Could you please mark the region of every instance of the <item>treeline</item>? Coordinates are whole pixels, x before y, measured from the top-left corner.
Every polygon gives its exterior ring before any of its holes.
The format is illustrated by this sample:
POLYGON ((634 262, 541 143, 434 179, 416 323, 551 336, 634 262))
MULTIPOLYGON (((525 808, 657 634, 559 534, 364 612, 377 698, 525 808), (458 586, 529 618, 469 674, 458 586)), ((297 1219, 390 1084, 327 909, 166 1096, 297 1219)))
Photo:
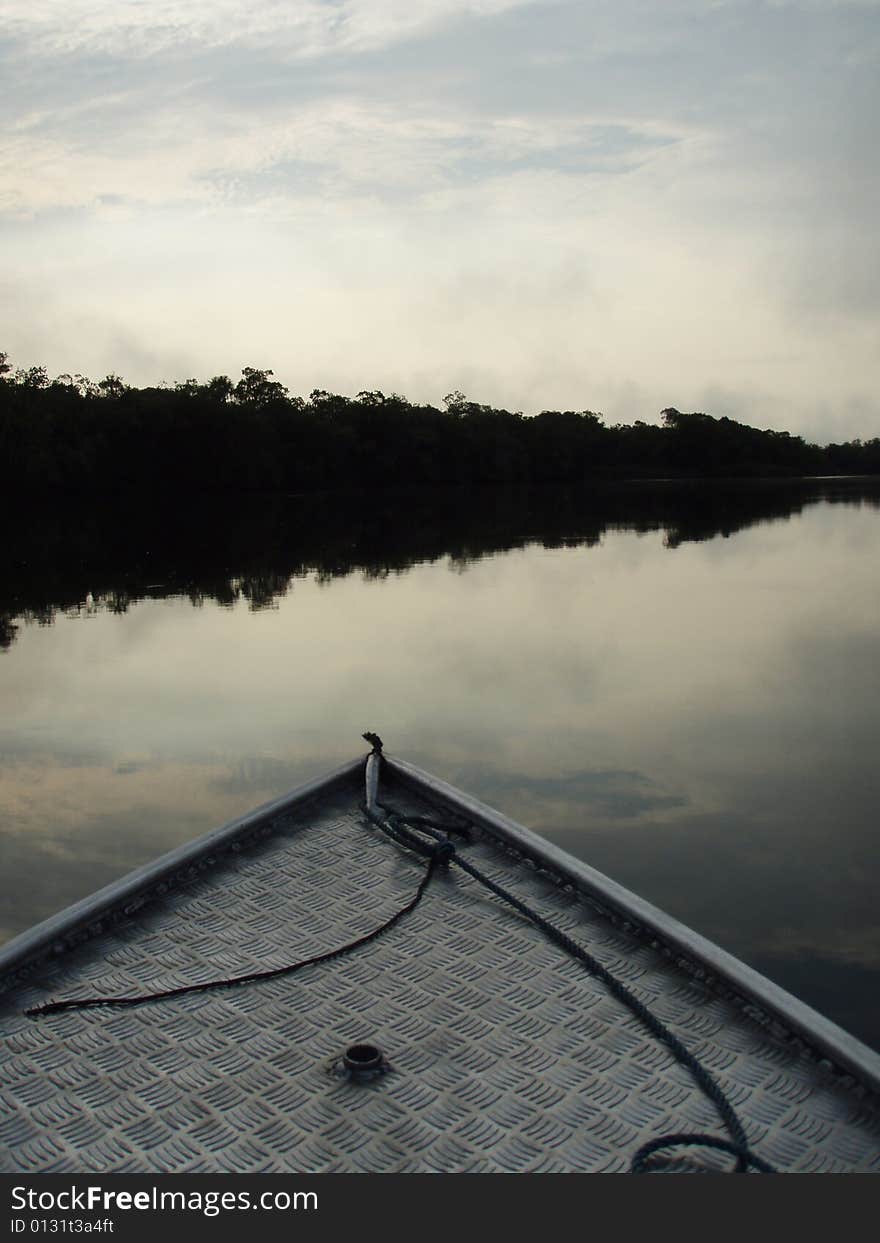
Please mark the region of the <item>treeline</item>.
POLYGON ((726 418, 666 409, 659 424, 607 425, 592 411, 545 411, 533 417, 472 402, 458 391, 446 396, 443 409, 411 403, 400 395, 363 390, 354 399, 315 389, 307 400, 293 395, 266 370, 245 367, 237 383, 227 376, 145 388, 131 387, 115 374, 95 383, 82 376, 61 375, 52 381, 42 366, 12 371, 5 354, 0 354, 0 484, 7 493, 42 489, 90 492, 250 490, 304 491, 405 486, 574 484, 595 478, 855 474, 880 474, 880 438, 818 447, 788 433, 758 430, 726 418))

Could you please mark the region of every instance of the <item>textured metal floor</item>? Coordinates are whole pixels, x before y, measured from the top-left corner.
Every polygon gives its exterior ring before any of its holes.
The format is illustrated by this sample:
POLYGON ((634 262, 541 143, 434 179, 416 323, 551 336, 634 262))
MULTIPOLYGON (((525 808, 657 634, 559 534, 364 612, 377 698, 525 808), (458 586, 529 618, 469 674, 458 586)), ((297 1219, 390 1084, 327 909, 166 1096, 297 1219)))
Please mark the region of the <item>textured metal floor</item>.
MULTIPOLYGON (((424 868, 372 827, 358 808, 360 791, 353 786, 314 809, 280 818, 270 836, 161 895, 127 919, 54 960, 30 982, 14 986, 0 1002, 0 1170, 17 1172, 624 1171, 639 1144, 659 1134, 691 1129, 725 1135, 713 1108, 661 1046, 584 970, 455 868, 435 881, 421 906, 393 930, 354 955, 283 978, 129 1009, 61 1013, 34 1021, 21 1016, 23 1007, 63 996, 145 991, 278 965, 333 948, 373 928, 411 897, 424 868), (329 1065, 346 1046, 361 1039, 378 1042, 393 1069, 380 1079, 357 1085, 333 1075, 329 1065)), ((582 941, 674 1030, 718 1078, 740 1114, 755 1152, 783 1171, 880 1171, 880 1121, 872 1103, 848 1089, 846 1081, 683 972, 668 958, 612 924, 586 902, 482 839, 464 848, 475 863, 582 941)), ((723 1168, 730 1159, 700 1151, 702 1167, 723 1168)))

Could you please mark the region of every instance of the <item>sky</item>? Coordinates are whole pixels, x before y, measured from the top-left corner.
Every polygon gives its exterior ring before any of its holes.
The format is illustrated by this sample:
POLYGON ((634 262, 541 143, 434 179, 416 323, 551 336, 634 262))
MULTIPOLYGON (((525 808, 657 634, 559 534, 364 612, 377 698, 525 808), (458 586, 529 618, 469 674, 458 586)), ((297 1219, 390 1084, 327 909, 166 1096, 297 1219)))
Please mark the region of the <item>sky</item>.
POLYGON ((0 346, 16 365, 101 377, 112 371, 138 386, 268 367, 293 392, 383 390, 438 405, 450 390, 530 415, 547 408, 598 411, 610 422, 656 421, 662 408, 700 410, 825 441, 880 436, 880 143, 880 0, 139 0, 0 0, 0 346))

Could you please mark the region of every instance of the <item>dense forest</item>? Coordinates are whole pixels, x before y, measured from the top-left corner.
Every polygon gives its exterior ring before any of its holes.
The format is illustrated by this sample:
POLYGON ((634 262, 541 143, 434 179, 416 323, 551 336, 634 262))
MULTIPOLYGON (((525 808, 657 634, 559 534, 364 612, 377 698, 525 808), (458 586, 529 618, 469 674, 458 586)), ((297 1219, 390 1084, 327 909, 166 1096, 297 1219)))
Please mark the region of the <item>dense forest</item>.
POLYGON ((412 403, 400 395, 365 390, 350 398, 315 389, 307 400, 290 394, 270 371, 246 367, 237 383, 223 374, 202 383, 194 380, 137 389, 113 374, 96 383, 76 374, 50 379, 44 367, 14 370, 0 353, 0 484, 6 493, 41 490, 87 492, 256 490, 293 491, 409 486, 575 484, 587 479, 858 474, 880 474, 880 438, 819 447, 787 433, 753 428, 729 419, 665 409, 658 424, 607 425, 592 411, 544 411, 531 417, 471 401, 458 391, 446 396, 443 409, 412 403))

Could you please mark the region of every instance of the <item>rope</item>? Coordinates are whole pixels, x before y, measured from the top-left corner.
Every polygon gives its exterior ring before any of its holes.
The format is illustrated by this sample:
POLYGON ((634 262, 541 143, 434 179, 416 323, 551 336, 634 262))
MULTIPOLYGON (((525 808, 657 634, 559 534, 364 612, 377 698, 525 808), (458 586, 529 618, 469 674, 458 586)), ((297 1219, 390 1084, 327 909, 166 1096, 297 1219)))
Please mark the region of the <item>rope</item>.
POLYGON ((747 1164, 762 1173, 776 1173, 775 1168, 748 1149, 743 1150, 737 1145, 710 1134, 686 1133, 674 1133, 657 1138, 641 1146, 633 1157, 631 1165, 631 1173, 638 1174, 650 1172, 646 1161, 654 1152, 678 1146, 690 1146, 697 1145, 727 1152, 745 1160, 747 1164))
POLYGON ((369 943, 391 929, 418 906, 428 888, 438 866, 446 857, 442 850, 421 852, 428 854, 428 863, 414 897, 381 925, 357 939, 339 948, 284 966, 201 983, 187 985, 151 993, 128 996, 106 997, 97 996, 44 1003, 24 1011, 25 1015, 32 1018, 63 1011, 111 1007, 135 1006, 162 999, 238 986, 255 981, 289 975, 305 967, 334 960, 369 943))
POLYGON ((732 1142, 696 1134, 678 1133, 661 1137, 642 1146, 632 1159, 631 1173, 648 1173, 647 1160, 658 1149, 688 1144, 713 1147, 729 1152, 737 1158, 735 1173, 745 1173, 750 1166, 764 1173, 776 1172, 771 1166, 751 1152, 745 1130, 728 1098, 717 1081, 669 1028, 639 999, 589 952, 525 903, 457 854, 455 845, 440 833, 429 817, 408 817, 381 805, 387 814, 385 819, 368 809, 369 818, 400 844, 421 852, 443 850, 444 862, 454 864, 533 923, 551 940, 598 978, 609 990, 691 1074, 697 1084, 714 1105, 731 1136, 732 1142), (417 822, 436 839, 433 846, 417 837, 410 827, 417 822))

